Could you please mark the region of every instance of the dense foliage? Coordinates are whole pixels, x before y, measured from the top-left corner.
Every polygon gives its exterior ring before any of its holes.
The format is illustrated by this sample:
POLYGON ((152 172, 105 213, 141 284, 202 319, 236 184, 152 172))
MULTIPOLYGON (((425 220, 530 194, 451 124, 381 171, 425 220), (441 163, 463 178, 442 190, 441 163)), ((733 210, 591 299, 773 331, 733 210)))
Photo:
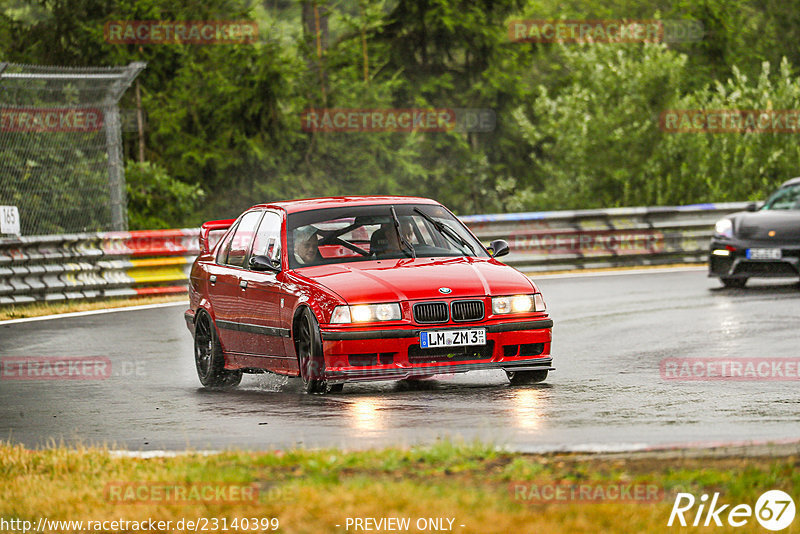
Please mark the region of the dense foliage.
MULTIPOLYGON (((0 61, 78 66, 122 64, 143 59, 149 66, 139 77, 142 105, 147 114, 145 163, 138 163, 138 134, 125 133, 131 228, 187 225, 234 215, 254 202, 332 194, 414 194, 434 197, 461 213, 694 203, 762 198, 781 181, 796 175, 800 147, 792 133, 669 133, 659 127, 660 112, 671 109, 800 109, 800 84, 795 70, 800 60, 800 13, 793 4, 770 0, 712 0, 665 2, 661 0, 400 0, 372 1, 206 0, 0 0, 0 61), (507 29, 510 19, 676 19, 698 21, 706 31, 701 40, 663 44, 569 44, 511 42, 507 29), (308 132, 300 128, 303 109, 322 108, 490 108, 498 119, 493 132, 308 132), (257 20, 260 36, 256 44, 214 45, 118 45, 105 42, 102 26, 111 20, 215 20, 257 20)), ((134 91, 129 89, 121 106, 135 108, 134 91)))

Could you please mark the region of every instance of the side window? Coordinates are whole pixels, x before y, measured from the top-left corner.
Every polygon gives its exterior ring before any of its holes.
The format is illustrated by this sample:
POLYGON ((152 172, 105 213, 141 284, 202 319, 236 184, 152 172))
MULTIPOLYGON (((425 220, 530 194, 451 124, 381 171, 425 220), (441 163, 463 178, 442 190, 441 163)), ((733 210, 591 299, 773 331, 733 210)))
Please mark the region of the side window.
POLYGON ((246 214, 242 217, 236 230, 231 240, 226 263, 232 266, 243 267, 248 251, 253 240, 254 233, 263 212, 259 211, 254 211, 246 214))
POLYGON ((230 247, 231 239, 235 231, 235 227, 232 232, 224 236, 224 241, 219 244, 217 251, 216 258, 216 262, 219 264, 225 264, 228 253, 230 247))
POLYGON ((774 195, 774 200, 771 202, 770 209, 781 209, 785 210, 792 209, 796 209, 796 205, 800 202, 800 186, 793 187, 788 187, 784 190, 780 191, 774 195))
POLYGON ((266 211, 260 225, 255 237, 252 254, 253 256, 260 255, 264 255, 274 261, 280 261, 280 235, 282 218, 280 214, 270 211, 266 211))

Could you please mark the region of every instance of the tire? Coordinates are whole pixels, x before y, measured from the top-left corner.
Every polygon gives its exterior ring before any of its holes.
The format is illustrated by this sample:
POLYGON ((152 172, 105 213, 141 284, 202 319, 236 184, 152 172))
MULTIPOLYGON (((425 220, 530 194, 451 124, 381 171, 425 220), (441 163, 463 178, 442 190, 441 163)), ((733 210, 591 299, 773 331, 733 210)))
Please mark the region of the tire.
POLYGON ((295 329, 295 346, 298 358, 300 373, 304 386, 304 390, 308 393, 326 393, 327 385, 324 379, 324 360, 320 330, 316 319, 311 311, 306 308, 299 317, 295 329))
POLYGON ((724 286, 724 287, 729 288, 744 288, 748 280, 747 278, 731 278, 722 277, 720 280, 724 286))
POLYGON ((548 370, 536 370, 534 371, 506 371, 507 376, 511 385, 527 385, 542 382, 548 377, 548 370))
POLYGON ((242 374, 240 370, 233 371, 224 369, 224 356, 213 322, 208 314, 201 311, 196 318, 194 333, 194 341, 195 361, 198 377, 202 385, 208 388, 226 389, 235 387, 241 382, 242 374))

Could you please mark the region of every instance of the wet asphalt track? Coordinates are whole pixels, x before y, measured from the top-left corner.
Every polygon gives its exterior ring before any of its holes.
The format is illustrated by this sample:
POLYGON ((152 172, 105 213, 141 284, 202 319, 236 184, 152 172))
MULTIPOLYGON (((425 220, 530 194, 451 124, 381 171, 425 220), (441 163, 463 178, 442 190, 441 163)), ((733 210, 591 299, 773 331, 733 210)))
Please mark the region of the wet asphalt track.
POLYGON ((137 450, 171 449, 282 448, 297 446, 341 446, 349 448, 426 443, 443 437, 487 440, 519 450, 614 448, 720 441, 733 442, 800 438, 800 385, 799 381, 701 382, 664 381, 658 363, 665 357, 800 357, 800 286, 793 281, 752 281, 746 290, 723 290, 702 271, 674 271, 663 273, 538 279, 555 322, 553 350, 555 370, 543 385, 511 388, 501 370, 437 377, 414 387, 402 381, 346 385, 342 394, 315 396, 301 394, 298 381, 272 375, 246 375, 239 389, 231 392, 211 392, 200 388, 194 370, 191 338, 183 323, 183 306, 14 324, 0 325, 0 356, 105 356, 112 362, 111 378, 91 381, 0 381, 0 438, 35 446, 46 445, 50 440, 109 445, 137 450))

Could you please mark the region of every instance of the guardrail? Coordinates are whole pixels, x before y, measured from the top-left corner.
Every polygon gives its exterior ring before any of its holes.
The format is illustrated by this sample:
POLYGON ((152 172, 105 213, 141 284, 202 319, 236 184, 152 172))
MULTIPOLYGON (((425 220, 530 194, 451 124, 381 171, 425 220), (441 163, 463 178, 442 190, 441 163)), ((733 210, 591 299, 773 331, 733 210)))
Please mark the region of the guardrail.
POLYGON ((486 244, 494 239, 507 239, 512 252, 502 260, 528 274, 545 271, 700 262, 707 261, 708 249, 714 223, 724 215, 746 209, 748 202, 701 204, 673 207, 643 207, 465 216, 460 219, 486 244))
MULTIPOLYGON (((486 244, 494 239, 507 239, 512 251, 503 261, 527 273, 546 271, 706 261, 709 241, 714 222, 726 214, 745 209, 747 203, 727 203, 671 207, 629 208, 465 216, 461 218, 486 244)), ((43 236, 0 239, 0 305, 38 301, 184 293, 191 263, 198 252, 198 229, 180 229, 43 236)))
POLYGON ((0 239, 0 305, 39 301, 102 298, 144 295, 161 295, 186 292, 186 283, 191 263, 199 251, 197 229, 167 230, 73 234, 0 239))

